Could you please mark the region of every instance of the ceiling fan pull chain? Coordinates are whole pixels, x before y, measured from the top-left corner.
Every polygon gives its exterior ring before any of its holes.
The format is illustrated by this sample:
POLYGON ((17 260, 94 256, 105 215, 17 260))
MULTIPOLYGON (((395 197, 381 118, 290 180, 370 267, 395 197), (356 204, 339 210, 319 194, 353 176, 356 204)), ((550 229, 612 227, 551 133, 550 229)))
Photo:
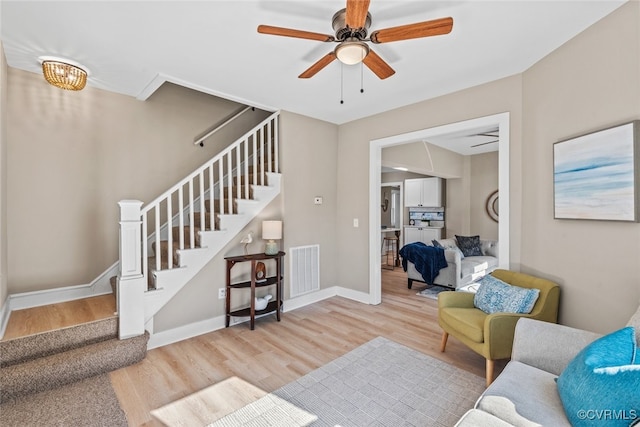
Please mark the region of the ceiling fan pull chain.
POLYGON ((361 74, 361 84, 360 93, 364 93, 363 82, 363 69, 364 67, 363 62, 360 62, 361 74))
POLYGON ((343 68, 344 66, 341 62, 340 67, 340 104, 344 104, 343 95, 343 68))

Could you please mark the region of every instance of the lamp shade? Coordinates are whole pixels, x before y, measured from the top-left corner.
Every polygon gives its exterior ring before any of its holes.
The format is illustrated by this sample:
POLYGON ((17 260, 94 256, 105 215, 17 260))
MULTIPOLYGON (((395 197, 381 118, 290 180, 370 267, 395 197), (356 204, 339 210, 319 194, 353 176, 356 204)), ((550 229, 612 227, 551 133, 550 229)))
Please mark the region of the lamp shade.
POLYGON ((265 252, 266 255, 277 255, 279 250, 278 245, 275 241, 282 238, 282 221, 263 221, 262 226, 262 238, 269 241, 266 243, 265 252))
POLYGON ((273 220, 275 221, 262 221, 262 238, 266 240, 278 240, 282 238, 282 221, 273 220))

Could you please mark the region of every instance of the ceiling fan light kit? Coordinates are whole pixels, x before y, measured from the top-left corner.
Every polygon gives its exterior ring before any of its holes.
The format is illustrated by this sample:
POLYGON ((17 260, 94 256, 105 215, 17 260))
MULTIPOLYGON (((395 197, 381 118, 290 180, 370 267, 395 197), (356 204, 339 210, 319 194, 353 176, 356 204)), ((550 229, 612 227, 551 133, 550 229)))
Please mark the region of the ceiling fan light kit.
POLYGON ((350 38, 349 40, 345 40, 336 47, 335 51, 335 55, 344 65, 354 65, 362 62, 369 53, 369 47, 366 43, 355 38, 350 38))
POLYGON ((371 49, 367 42, 377 44, 447 34, 451 32, 454 20, 450 17, 389 28, 374 31, 369 38, 367 38, 372 19, 371 15, 368 11, 370 0, 346 0, 346 7, 335 13, 332 18, 332 27, 335 32, 335 36, 328 35, 306 31, 265 25, 258 25, 258 33, 320 41, 325 42, 335 42, 339 43, 335 50, 322 57, 301 74, 298 78, 310 78, 336 59, 346 65, 365 64, 379 79, 385 79, 395 74, 393 68, 371 49))
POLYGON ((44 56, 39 58, 42 65, 43 74, 46 81, 52 85, 63 89, 77 91, 81 90, 85 87, 89 73, 87 68, 73 61, 56 57, 44 56))

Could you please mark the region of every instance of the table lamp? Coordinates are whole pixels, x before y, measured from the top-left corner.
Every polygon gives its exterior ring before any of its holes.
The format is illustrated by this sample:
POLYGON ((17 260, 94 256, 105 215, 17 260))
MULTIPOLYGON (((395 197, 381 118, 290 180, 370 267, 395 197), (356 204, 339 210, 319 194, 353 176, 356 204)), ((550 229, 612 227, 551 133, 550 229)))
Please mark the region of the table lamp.
POLYGON ((266 243, 265 252, 266 255, 276 255, 279 251, 278 244, 274 241, 282 238, 282 221, 273 220, 271 221, 262 221, 262 238, 269 241, 266 243))

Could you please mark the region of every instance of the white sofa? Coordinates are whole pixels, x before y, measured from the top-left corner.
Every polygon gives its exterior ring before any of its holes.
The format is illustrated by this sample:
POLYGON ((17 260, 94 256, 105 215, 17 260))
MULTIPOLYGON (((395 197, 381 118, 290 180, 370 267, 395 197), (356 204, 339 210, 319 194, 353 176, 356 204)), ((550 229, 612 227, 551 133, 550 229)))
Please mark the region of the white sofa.
MULTIPOLYGON (((476 256, 462 257, 462 253, 457 247, 455 239, 441 239, 437 241, 445 248, 445 257, 449 266, 440 270, 438 276, 434 279, 434 284, 454 289, 458 289, 467 285, 481 278, 490 273, 498 267, 498 241, 490 240, 480 239, 482 256, 476 256)), ((417 281, 424 282, 421 273, 417 271, 412 262, 407 261, 408 288, 411 289, 413 281, 417 281)))
MULTIPOLYGON (((467 412, 457 423, 455 427, 505 427, 509 426, 528 427, 550 426, 559 427, 564 426, 571 427, 564 410, 557 388, 556 379, 580 350, 602 335, 591 332, 560 325, 522 317, 516 324, 511 360, 503 371, 478 399, 474 408, 467 412)), ((634 326, 637 338, 640 342, 640 307, 629 321, 628 326, 634 326)))

